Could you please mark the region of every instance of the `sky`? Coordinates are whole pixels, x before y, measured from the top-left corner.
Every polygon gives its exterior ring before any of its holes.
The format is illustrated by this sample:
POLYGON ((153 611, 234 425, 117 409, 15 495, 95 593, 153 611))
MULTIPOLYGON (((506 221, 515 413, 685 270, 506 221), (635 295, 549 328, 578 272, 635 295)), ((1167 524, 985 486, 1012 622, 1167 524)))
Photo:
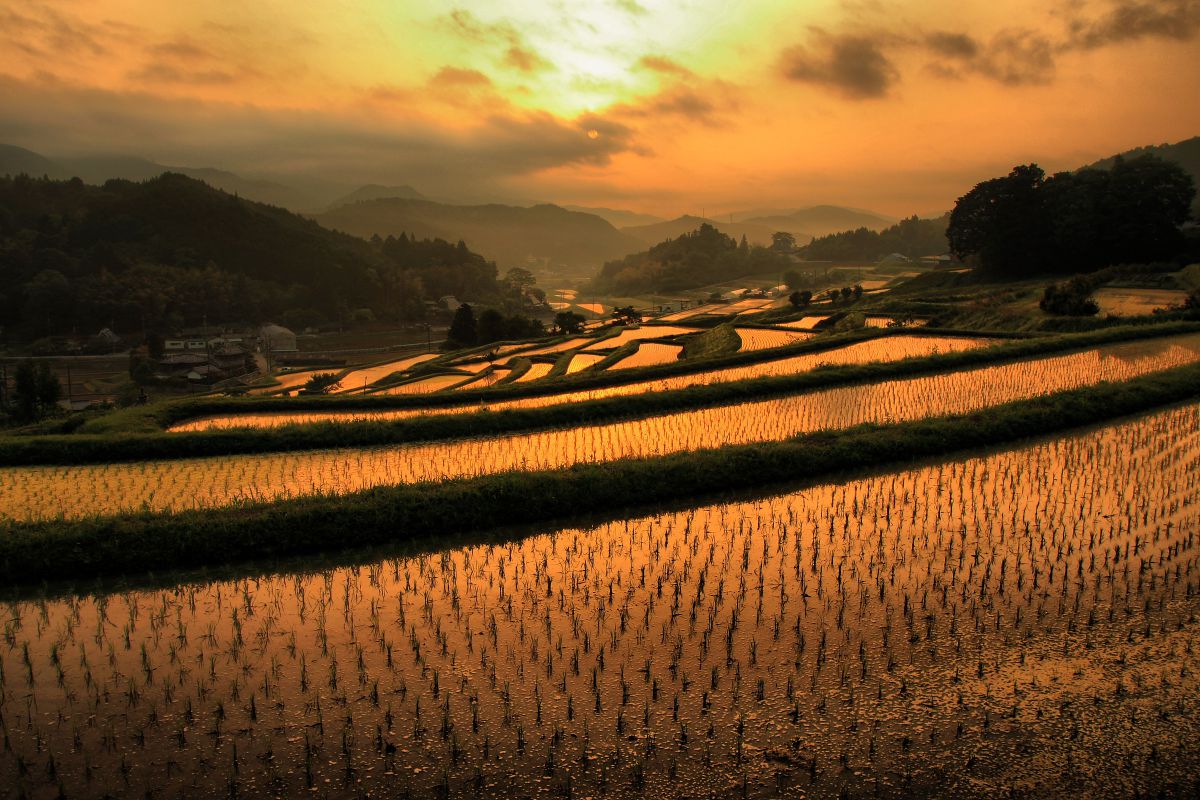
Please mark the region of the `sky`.
POLYGON ((624 208, 667 216, 835 203, 900 215, 940 212, 979 181, 1032 161, 1051 171, 1073 168, 1132 147, 1178 141, 1200 133, 1200 0, 627 0, 410 2, 406 0, 214 0, 198 3, 135 0, 0 0, 0 140, 52 156, 122 154, 183 166, 213 166, 252 176, 308 175, 355 183, 409 184, 433 198, 559 202, 624 208))

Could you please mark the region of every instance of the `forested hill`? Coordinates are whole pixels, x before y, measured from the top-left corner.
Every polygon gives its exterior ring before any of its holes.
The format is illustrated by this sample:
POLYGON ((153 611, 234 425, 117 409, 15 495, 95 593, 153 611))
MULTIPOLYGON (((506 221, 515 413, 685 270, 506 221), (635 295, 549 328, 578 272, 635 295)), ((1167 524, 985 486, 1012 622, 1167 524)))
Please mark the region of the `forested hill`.
POLYGON ((569 211, 551 204, 522 207, 496 204, 469 206, 450 205, 426 200, 385 198, 345 205, 315 217, 323 225, 364 237, 398 235, 404 231, 422 237, 440 237, 454 240, 463 239, 473 248, 485 253, 503 267, 528 266, 530 259, 546 259, 556 265, 596 268, 605 260, 627 253, 644 244, 618 231, 606 221, 595 215, 569 211))
POLYGON ((935 219, 921 219, 915 216, 903 220, 881 231, 875 231, 864 227, 816 238, 800 251, 806 259, 813 260, 874 262, 892 253, 898 253, 913 259, 946 253, 949 247, 946 235, 949 214, 935 219))
POLYGON ((389 248, 328 229, 282 209, 236 198, 183 175, 169 173, 143 183, 115 180, 100 186, 25 177, 0 179, 0 314, 7 328, 42 335, 77 326, 83 330, 111 324, 127 331, 202 321, 260 321, 290 310, 307 310, 307 318, 336 319, 354 309, 369 308, 376 315, 395 318, 419 317, 424 297, 452 293, 467 299, 496 293, 496 267, 460 244, 405 241, 404 248, 389 248))
POLYGON ((758 273, 782 273, 792 264, 787 256, 764 247, 749 245, 744 239, 741 243, 708 224, 703 224, 694 231, 655 245, 648 250, 606 263, 591 284, 595 291, 619 294, 634 294, 648 291, 667 292, 697 287, 758 273))
MULTIPOLYGON (((1200 135, 1177 143, 1147 146, 1128 151, 1093 164, 1088 169, 1111 169, 1117 157, 1129 160, 1145 155, 1151 155, 1178 165, 1191 176, 1195 185, 1200 186, 1200 135)), ((1200 195, 1197 195, 1192 204, 1193 217, 1200 219, 1200 195)))

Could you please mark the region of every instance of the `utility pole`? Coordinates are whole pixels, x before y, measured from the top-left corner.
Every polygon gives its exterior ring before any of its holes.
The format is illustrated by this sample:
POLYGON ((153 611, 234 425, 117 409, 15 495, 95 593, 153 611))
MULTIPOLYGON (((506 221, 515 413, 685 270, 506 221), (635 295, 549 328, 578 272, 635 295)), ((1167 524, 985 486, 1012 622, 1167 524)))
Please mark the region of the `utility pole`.
POLYGON ((69 360, 66 365, 67 377, 67 385, 68 403, 72 402, 72 385, 71 366, 69 360))

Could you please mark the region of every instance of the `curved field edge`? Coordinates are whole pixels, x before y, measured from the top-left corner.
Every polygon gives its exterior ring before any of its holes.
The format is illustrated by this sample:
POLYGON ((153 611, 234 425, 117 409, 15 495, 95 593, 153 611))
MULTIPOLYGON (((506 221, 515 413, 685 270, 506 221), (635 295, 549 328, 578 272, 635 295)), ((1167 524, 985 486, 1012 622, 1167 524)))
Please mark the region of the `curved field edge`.
POLYGON ((660 392, 647 392, 535 408, 412 417, 398 420, 327 421, 260 429, 246 428, 180 433, 36 436, 0 438, 0 466, 105 463, 124 461, 157 460, 386 445, 449 440, 525 432, 607 421, 643 418, 674 411, 734 404, 751 400, 829 388, 945 372, 1119 342, 1165 337, 1200 331, 1200 323, 1147 326, 1015 341, 987 348, 867 364, 830 366, 792 375, 751 378, 660 392))
POLYGON ((82 520, 6 525, 0 529, 0 579, 11 585, 159 571, 374 546, 399 541, 443 538, 509 525, 546 522, 598 511, 607 512, 817 478, 854 469, 906 463, 916 459, 1001 444, 1098 423, 1200 397, 1200 365, 1191 365, 1116 384, 1105 384, 1007 404, 980 412, 895 425, 866 425, 844 431, 813 434, 778 443, 746 445, 653 458, 578 465, 562 470, 508 473, 442 483, 382 487, 343 496, 314 496, 271 503, 173 514, 140 514, 82 520))
MULTIPOLYGON (((918 336, 994 338, 998 341, 1029 338, 1026 334, 1002 332, 929 329, 909 330, 868 329, 799 343, 782 348, 737 353, 725 356, 662 364, 616 371, 586 371, 527 383, 503 384, 485 389, 457 391, 452 395, 341 395, 286 398, 274 397, 211 397, 168 402, 157 406, 126 409, 88 420, 78 433, 149 432, 201 417, 220 415, 303 411, 384 410, 470 407, 486 403, 589 390, 776 360, 785 357, 817 353, 865 341, 892 336, 918 336)), ((570 354, 586 348, 581 346, 565 353, 570 354)))

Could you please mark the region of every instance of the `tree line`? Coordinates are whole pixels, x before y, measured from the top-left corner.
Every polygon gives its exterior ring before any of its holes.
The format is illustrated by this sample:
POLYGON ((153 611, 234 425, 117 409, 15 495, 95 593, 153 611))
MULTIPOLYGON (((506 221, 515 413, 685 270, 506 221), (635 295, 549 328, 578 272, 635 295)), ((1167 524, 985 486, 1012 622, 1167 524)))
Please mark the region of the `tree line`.
POLYGON ((1111 169, 1088 168, 1074 172, 1061 172, 1049 177, 1035 164, 1016 166, 1008 175, 980 183, 957 201, 946 232, 952 251, 960 258, 971 261, 988 277, 1014 279, 1043 274, 1067 274, 1092 271, 1119 264, 1147 263, 1174 259, 1188 246, 1180 227, 1188 220, 1196 191, 1192 177, 1179 165, 1148 155, 1130 159, 1115 158, 1111 169))

